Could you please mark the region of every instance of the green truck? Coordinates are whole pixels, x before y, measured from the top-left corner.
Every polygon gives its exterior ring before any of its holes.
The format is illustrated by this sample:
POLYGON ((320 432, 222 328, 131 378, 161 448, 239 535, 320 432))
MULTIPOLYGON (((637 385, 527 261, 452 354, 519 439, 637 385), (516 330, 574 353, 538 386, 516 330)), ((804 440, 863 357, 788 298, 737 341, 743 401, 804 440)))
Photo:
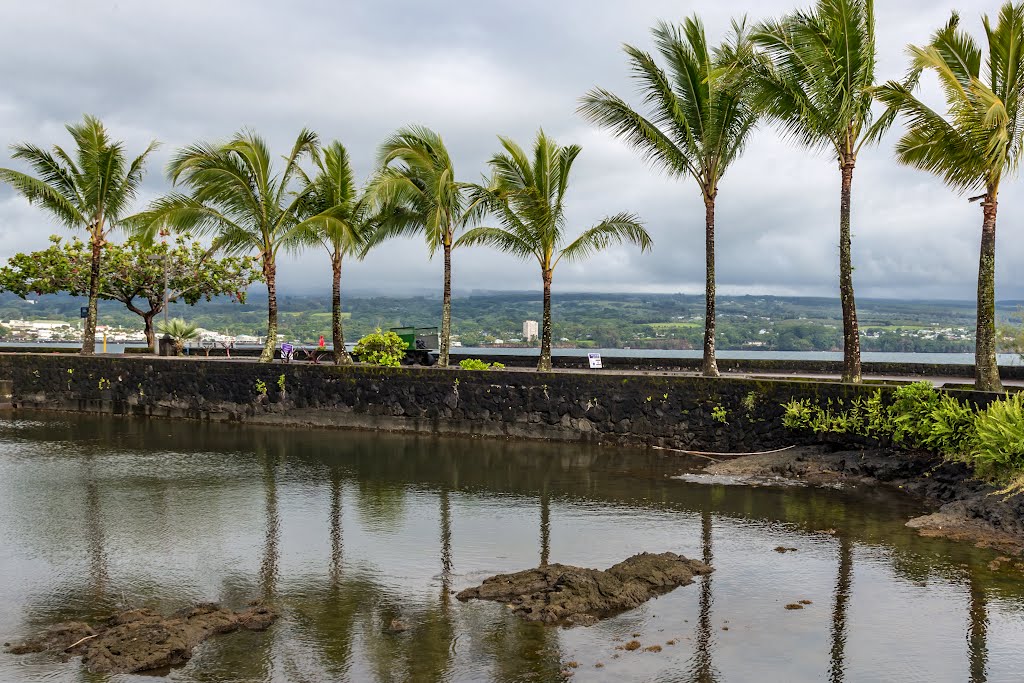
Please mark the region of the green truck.
POLYGON ((439 331, 437 327, 400 327, 389 330, 401 338, 407 344, 405 364, 431 366, 436 365, 439 346, 439 331))

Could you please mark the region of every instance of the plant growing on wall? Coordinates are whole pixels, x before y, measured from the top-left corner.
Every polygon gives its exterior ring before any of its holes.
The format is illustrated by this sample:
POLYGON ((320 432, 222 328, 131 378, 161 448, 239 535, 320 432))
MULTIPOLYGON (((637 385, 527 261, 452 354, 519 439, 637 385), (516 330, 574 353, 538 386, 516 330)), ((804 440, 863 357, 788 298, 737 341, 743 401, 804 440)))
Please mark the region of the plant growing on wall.
POLYGON ((358 341, 353 351, 360 361, 369 364, 387 367, 399 367, 409 345, 395 333, 391 331, 383 332, 378 328, 375 332, 365 336, 358 341))

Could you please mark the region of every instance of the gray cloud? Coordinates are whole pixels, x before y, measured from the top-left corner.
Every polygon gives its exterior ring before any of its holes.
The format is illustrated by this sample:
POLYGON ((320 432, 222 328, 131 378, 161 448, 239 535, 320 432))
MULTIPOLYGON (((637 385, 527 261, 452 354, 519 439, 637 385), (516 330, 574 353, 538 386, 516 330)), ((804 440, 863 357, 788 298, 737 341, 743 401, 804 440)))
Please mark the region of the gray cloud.
MULTIPOLYGON (((497 6, 470 2, 420 3, 391 0, 376 3, 197 1, 159 3, 53 0, 43 3, 6 3, 0 25, 0 165, 11 165, 5 146, 12 142, 66 143, 63 124, 87 112, 99 115, 130 150, 140 150, 152 138, 163 142, 146 179, 144 201, 168 189, 161 170, 175 148, 199 139, 222 139, 245 125, 261 131, 282 153, 303 125, 348 145, 360 176, 370 172, 377 143, 395 128, 413 121, 434 127, 446 137, 463 179, 479 178, 501 132, 527 144, 540 125, 563 142, 582 143, 569 210, 570 224, 581 230, 607 214, 626 209, 641 214, 657 242, 652 254, 616 248, 583 264, 565 264, 556 275, 556 287, 564 290, 700 292, 703 281, 703 204, 693 183, 669 180, 648 168, 619 142, 589 127, 574 114, 579 95, 598 83, 623 95, 633 95, 620 47, 623 41, 649 47, 648 28, 659 19, 677 20, 691 10, 700 12, 714 38, 724 33, 731 16, 749 13, 752 21, 793 7, 787 0, 754 3, 724 2, 688 6, 652 0, 622 3, 528 1, 497 6)), ((788 143, 769 127, 757 132, 749 148, 721 186, 718 214, 718 273, 721 292, 835 294, 837 273, 838 172, 833 161, 788 143)), ((894 135, 862 156, 854 183, 855 280, 860 296, 973 298, 981 211, 924 173, 898 167, 890 157, 894 135)), ((392 241, 346 271, 346 287, 439 291, 441 263, 428 261, 421 242, 392 241)), ((877 5, 881 78, 901 76, 906 43, 923 41, 947 16, 954 3, 905 0, 877 5)), ((483 249, 455 254, 455 286, 460 290, 538 288, 537 267, 483 249)), ((0 257, 44 246, 55 225, 5 188, 0 188, 0 257)), ((1012 269, 1024 256, 1024 247, 1014 227, 1024 206, 1021 183, 1009 182, 1002 196, 997 292, 1001 299, 1024 297, 1012 269)), ((281 265, 282 288, 293 291, 326 289, 329 270, 325 255, 310 251, 281 265)), ((999 1, 961 3, 966 23, 979 36, 981 12, 996 13, 999 1)))

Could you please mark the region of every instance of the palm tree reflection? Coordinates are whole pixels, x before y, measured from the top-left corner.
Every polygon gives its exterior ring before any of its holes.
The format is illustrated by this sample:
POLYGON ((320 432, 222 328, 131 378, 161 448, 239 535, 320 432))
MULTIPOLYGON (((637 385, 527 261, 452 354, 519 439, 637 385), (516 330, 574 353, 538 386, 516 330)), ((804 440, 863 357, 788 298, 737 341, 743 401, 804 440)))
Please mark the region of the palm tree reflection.
POLYGON ((837 584, 835 594, 835 602, 832 615, 830 661, 829 678, 830 683, 842 683, 845 676, 845 654, 847 609, 850 598, 852 583, 853 557, 853 543, 847 534, 843 533, 839 538, 839 562, 837 576, 837 584))
MULTIPOLYGON (((713 646, 711 609, 714 601, 713 592, 712 573, 701 578, 696 647, 690 680, 694 683, 713 683, 718 680, 718 673, 713 664, 713 646)), ((702 561, 713 567, 712 526, 712 515, 709 506, 702 509, 702 561)))

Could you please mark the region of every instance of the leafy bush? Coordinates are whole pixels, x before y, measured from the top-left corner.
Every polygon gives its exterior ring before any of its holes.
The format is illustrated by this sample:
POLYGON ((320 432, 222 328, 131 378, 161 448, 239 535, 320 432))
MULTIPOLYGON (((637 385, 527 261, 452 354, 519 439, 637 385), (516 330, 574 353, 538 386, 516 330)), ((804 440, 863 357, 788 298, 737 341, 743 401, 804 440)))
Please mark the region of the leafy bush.
POLYGON ((808 399, 794 400, 784 404, 783 425, 790 429, 811 431, 815 433, 854 434, 891 442, 904 448, 925 449, 972 465, 978 475, 1006 485, 1005 493, 1024 493, 1024 391, 994 401, 984 410, 979 411, 976 405, 936 391, 930 384, 922 382, 901 387, 894 392, 890 404, 886 404, 880 390, 866 398, 855 399, 846 410, 842 400, 829 400, 824 407, 808 399))
POLYGON ((180 356, 186 343, 198 336, 198 326, 187 322, 180 318, 173 318, 165 324, 161 323, 157 326, 158 331, 170 337, 176 354, 180 356))
POLYGON ((467 370, 475 370, 504 369, 505 365, 498 362, 488 363, 479 359, 473 359, 471 358, 462 360, 459 364, 460 368, 467 370))
POLYGON ((359 340, 353 350, 354 354, 359 357, 361 362, 386 367, 399 367, 409 345, 395 333, 391 331, 384 333, 378 327, 375 332, 365 336, 359 340))
POLYGON ((981 470, 998 476, 1010 472, 1024 470, 1024 393, 1017 393, 1002 400, 994 401, 985 410, 978 413, 975 423, 974 450, 972 454, 977 465, 981 470))

